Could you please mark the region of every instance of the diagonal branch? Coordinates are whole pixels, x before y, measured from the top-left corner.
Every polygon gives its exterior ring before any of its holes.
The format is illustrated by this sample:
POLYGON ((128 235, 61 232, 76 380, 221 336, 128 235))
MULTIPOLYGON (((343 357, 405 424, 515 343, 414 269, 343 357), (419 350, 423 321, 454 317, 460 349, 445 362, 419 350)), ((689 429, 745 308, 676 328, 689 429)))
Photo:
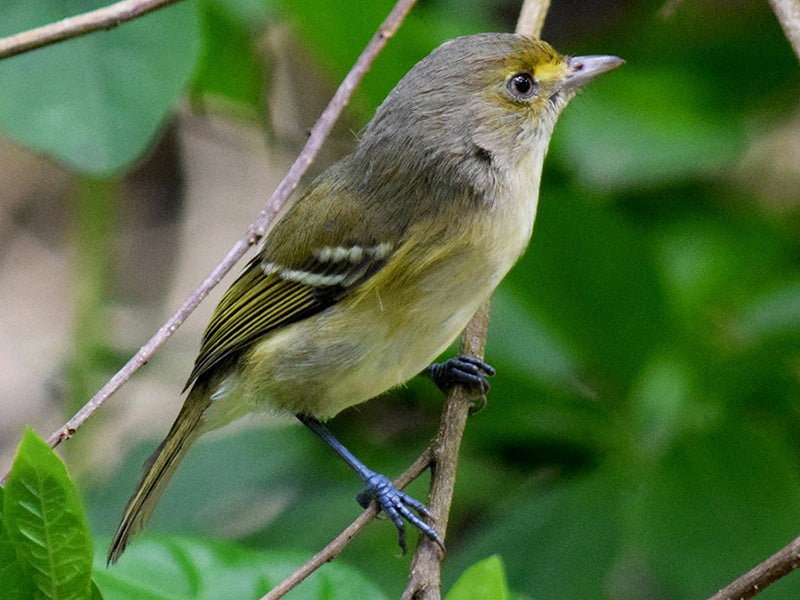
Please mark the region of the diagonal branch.
POLYGON ((728 585, 712 596, 707 600, 746 600, 754 597, 771 584, 790 573, 800 566, 800 536, 785 547, 728 585))
POLYGON ((0 59, 9 57, 62 41, 100 30, 106 30, 114 28, 121 24, 139 17, 147 13, 177 2, 180 0, 123 0, 109 6, 75 16, 66 18, 56 22, 0 39, 0 59))

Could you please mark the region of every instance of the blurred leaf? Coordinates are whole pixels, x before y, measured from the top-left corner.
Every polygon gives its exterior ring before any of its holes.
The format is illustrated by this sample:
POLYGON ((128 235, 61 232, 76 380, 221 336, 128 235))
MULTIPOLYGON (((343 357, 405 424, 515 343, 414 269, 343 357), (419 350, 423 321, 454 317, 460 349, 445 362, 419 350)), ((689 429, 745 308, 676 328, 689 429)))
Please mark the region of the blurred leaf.
MULTIPOLYGON (((191 598, 195 600, 226 600, 230 598, 259 598, 300 566, 308 558, 285 552, 260 552, 225 543, 182 538, 161 538, 143 537, 132 543, 117 565, 107 568, 99 557, 95 564, 95 579, 107 600, 174 600, 178 598, 191 598)), ((353 598, 366 598, 381 600, 386 597, 360 573, 339 561, 324 566, 299 585, 290 595, 296 600, 349 600, 353 598)), ((98 548, 97 556, 102 556, 102 551, 98 548)))
MULTIPOLYGON (((201 45, 196 3, 191 1, 176 4, 122 25, 113 31, 95 33, 8 59, 0 62, 0 126, 12 137, 36 150, 47 153, 77 170, 95 174, 107 174, 127 166, 147 149, 169 112, 176 104, 195 66, 201 45)), ((10 34, 97 8, 106 4, 97 0, 75 0, 67 5, 59 0, 7 0, 0 8, 0 35, 10 34)))
POLYGON ((104 597, 101 591, 93 579, 91 586, 91 600, 104 600, 104 597))
POLYGON ((676 315, 684 319, 687 332, 693 328, 698 328, 701 335, 709 335, 709 331, 701 329, 705 319, 710 326, 711 320, 721 307, 737 306, 745 302, 758 290, 771 283, 765 277, 782 277, 781 272, 787 265, 786 252, 771 226, 712 208, 697 207, 704 199, 698 190, 692 198, 687 190, 683 195, 688 206, 656 232, 656 262, 664 289, 676 315))
POLYGON ((32 430, 27 429, 7 480, 4 497, 4 524, 20 559, 25 562, 37 591, 37 597, 55 600, 82 600, 90 596, 91 568, 93 550, 91 536, 75 487, 69 479, 63 463, 53 452, 32 430))
POLYGON ((260 32, 273 17, 274 9, 272 0, 202 0, 204 4, 212 6, 227 13, 238 22, 240 26, 248 28, 256 32, 260 32))
POLYGON ((505 576, 505 572, 502 560, 499 556, 493 555, 469 567, 458 579, 447 594, 444 600, 508 600, 510 596, 505 576))
POLYGON ((487 343, 493 362, 497 357, 506 363, 506 368, 511 368, 515 374, 533 379, 550 388, 574 391, 581 386, 582 374, 578 359, 573 350, 559 339, 556 332, 534 314, 535 307, 526 306, 526 301, 517 297, 511 285, 500 287, 492 299, 491 326, 487 343))
POLYGON ((727 326, 728 332, 732 339, 741 345, 752 346, 765 343, 771 339, 791 337, 795 339, 800 338, 800 278, 781 282, 770 289, 759 293, 749 300, 748 304, 731 319, 727 326))
POLYGON ((224 3, 206 1, 201 4, 200 9, 204 43, 200 61, 193 82, 192 88, 195 95, 201 94, 218 95, 232 101, 246 105, 253 111, 257 109, 261 96, 265 67, 257 57, 251 33, 224 3))
POLYGON ((699 393, 695 382, 696 373, 679 353, 653 353, 649 362, 642 368, 639 378, 631 387, 631 404, 632 426, 636 447, 635 452, 657 459, 671 444, 676 436, 691 422, 693 417, 703 413, 703 403, 698 401, 699 393))
POLYGON ((34 586, 26 565, 19 558, 3 520, 4 512, 3 499, 5 490, 0 486, 0 587, 4 600, 27 600, 34 596, 34 586))
POLYGON ((546 188, 543 192, 532 240, 527 252, 504 284, 513 286, 516 297, 525 298, 551 327, 561 332, 561 341, 579 361, 587 375, 598 380, 591 387, 611 400, 609 392, 623 389, 631 376, 637 372, 648 352, 668 337, 669 329, 662 291, 653 268, 652 250, 647 239, 638 233, 616 209, 590 202, 575 190, 546 188))
POLYGON ((647 70, 641 66, 628 64, 595 83, 568 108, 560 119, 553 141, 553 149, 563 163, 569 165, 570 173, 584 184, 595 188, 618 191, 633 188, 649 188, 707 175, 737 157, 743 149, 745 139, 742 125, 736 113, 720 114, 714 105, 702 102, 712 91, 698 84, 690 72, 672 69, 647 70))
POLYGON ((463 550, 444 568, 449 573, 454 569, 463 569, 465 560, 470 564, 477 558, 500 548, 510 581, 516 582, 513 586, 542 600, 584 599, 605 599, 605 581, 623 541, 624 488, 621 480, 608 470, 592 476, 561 482, 550 489, 525 490, 524 495, 514 495, 495 507, 493 518, 478 531, 463 550))
MULTIPOLYGON (((778 437, 759 430, 750 424, 730 421, 709 434, 685 436, 646 479, 640 513, 632 528, 639 533, 651 567, 679 598, 706 597, 776 551, 794 537, 800 517, 800 471, 794 450, 778 437)), ((787 583, 794 592, 785 597, 796 597, 800 590, 800 580, 796 578, 787 583)))
MULTIPOLYGON (((440 43, 457 36, 499 29, 497 23, 487 17, 486 9, 481 10, 469 5, 433 2, 419 4, 409 13, 399 31, 381 54, 359 88, 359 95, 367 98, 370 108, 363 112, 367 117, 407 71, 440 43)), ((322 66, 337 80, 345 75, 394 4, 393 0, 375 0, 358 4, 358 10, 353 10, 353 4, 348 0, 331 0, 323 6, 315 0, 278 0, 276 4, 283 13, 291 17, 303 43, 307 45, 322 66)))

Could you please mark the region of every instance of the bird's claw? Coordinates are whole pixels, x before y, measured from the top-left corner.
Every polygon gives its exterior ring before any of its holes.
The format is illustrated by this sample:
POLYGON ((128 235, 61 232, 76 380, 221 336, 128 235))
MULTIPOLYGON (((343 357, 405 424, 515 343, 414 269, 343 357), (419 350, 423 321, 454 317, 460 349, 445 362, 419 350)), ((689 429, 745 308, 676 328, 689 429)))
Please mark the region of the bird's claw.
POLYGON ((444 551, 444 544, 440 537, 432 527, 421 519, 414 511, 423 517, 430 519, 432 516, 426 506, 412 497, 396 488, 386 476, 374 473, 365 480, 367 487, 356 498, 362 507, 367 508, 374 500, 395 526, 398 533, 398 543, 404 555, 407 549, 404 519, 430 538, 444 551))
POLYGON ((441 363, 434 363, 428 366, 424 372, 441 390, 447 392, 454 384, 464 384, 474 388, 484 395, 489 391, 490 384, 487 378, 495 374, 495 369, 485 362, 474 356, 463 354, 441 363))

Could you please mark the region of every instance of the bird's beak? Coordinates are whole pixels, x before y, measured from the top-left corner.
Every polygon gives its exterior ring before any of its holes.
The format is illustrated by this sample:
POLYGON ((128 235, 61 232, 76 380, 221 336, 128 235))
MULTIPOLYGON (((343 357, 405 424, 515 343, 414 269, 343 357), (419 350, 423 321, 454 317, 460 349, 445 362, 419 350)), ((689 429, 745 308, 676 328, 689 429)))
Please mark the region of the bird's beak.
POLYGON ((599 55, 579 56, 568 59, 568 64, 569 72, 562 82, 562 91, 567 91, 574 90, 581 87, 596 77, 604 73, 614 69, 624 63, 624 60, 616 56, 599 55))

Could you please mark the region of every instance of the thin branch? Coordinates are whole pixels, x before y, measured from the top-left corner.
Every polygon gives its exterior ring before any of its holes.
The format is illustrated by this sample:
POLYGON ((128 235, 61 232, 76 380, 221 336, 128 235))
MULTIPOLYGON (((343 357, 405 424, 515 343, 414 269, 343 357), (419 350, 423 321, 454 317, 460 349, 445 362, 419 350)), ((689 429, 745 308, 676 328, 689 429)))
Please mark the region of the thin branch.
POLYGON ((521 9, 515 29, 515 33, 523 35, 529 35, 535 37, 540 37, 546 15, 550 5, 550 0, 543 0, 533 1, 525 0, 521 9))
MULTIPOLYGON (((448 395, 443 412, 438 433, 431 445, 433 456, 431 464, 431 487, 429 507, 438 534, 444 541, 454 489, 460 446, 468 416, 474 400, 473 392, 460 385, 454 387, 448 395)), ((437 600, 442 596, 440 591, 442 550, 435 542, 426 536, 420 536, 417 549, 411 563, 409 581, 400 600, 437 600)), ((461 353, 483 358, 488 328, 490 305, 488 299, 472 319, 462 335, 461 353)))
POLYGON ((755 567, 712 596, 708 600, 746 600, 757 595, 772 583, 787 575, 800 566, 800 536, 785 547, 766 560, 755 567))
MULTIPOLYGON (((260 600, 278 600, 326 563, 334 559, 377 515, 377 506, 374 505, 367 509, 332 541, 291 575, 265 595, 260 600)), ((430 465, 433 453, 430 445, 412 465, 403 472, 393 483, 397 489, 402 489, 417 478, 430 465)))
POLYGON ((180 0, 123 0, 109 6, 68 18, 14 35, 0 39, 0 59, 9 57, 62 41, 84 35, 95 31, 112 29, 123 23, 139 17, 147 13, 177 2, 180 0))
POLYGON ((97 393, 93 398, 64 425, 48 438, 48 443, 53 447, 72 436, 75 432, 131 375, 150 359, 154 353, 171 335, 249 248, 269 232, 277 219, 288 207, 288 198, 317 153, 356 87, 388 40, 393 35, 416 0, 399 0, 359 57, 312 129, 308 141, 283 180, 275 190, 264 208, 242 238, 235 243, 223 260, 159 330, 97 393))
POLYGON ((791 45, 796 56, 800 61, 800 0, 768 0, 779 21, 787 38, 791 45))

